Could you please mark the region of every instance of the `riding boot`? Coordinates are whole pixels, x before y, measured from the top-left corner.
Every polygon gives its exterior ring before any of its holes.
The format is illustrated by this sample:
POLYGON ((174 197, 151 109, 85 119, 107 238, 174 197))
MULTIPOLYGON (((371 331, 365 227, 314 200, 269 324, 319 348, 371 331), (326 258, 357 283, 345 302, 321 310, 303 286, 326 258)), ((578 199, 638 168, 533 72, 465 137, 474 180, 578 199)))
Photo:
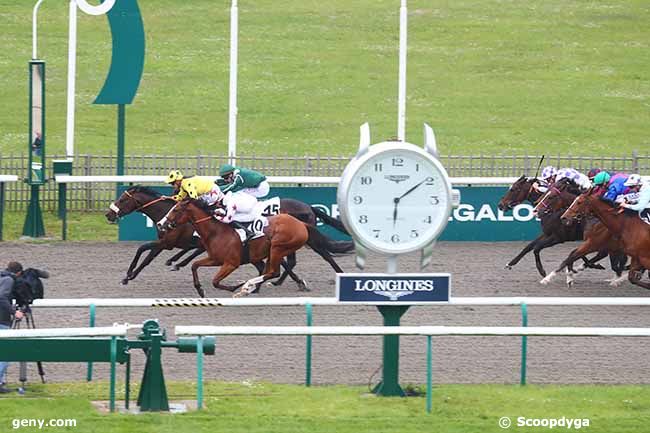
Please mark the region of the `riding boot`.
POLYGON ((245 225, 238 221, 231 221, 231 226, 235 228, 244 230, 246 235, 246 238, 245 242, 248 242, 254 235, 254 233, 245 225))

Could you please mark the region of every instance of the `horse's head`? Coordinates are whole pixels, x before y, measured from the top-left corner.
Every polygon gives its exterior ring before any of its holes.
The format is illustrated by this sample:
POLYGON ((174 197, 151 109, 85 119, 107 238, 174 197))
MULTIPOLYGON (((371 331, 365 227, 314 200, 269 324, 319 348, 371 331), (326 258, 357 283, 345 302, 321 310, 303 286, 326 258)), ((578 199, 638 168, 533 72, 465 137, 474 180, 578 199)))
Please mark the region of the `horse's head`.
POLYGON ((576 197, 573 202, 561 216, 561 220, 563 224, 567 225, 571 225, 575 221, 580 221, 591 212, 590 205, 594 198, 591 194, 592 190, 590 190, 576 197))
POLYGON ((163 232, 173 229, 180 225, 190 222, 192 217, 191 212, 189 212, 191 199, 185 199, 173 206, 164 218, 157 223, 158 229, 163 232))
POLYGON ((576 183, 572 179, 564 178, 556 182, 548 188, 548 190, 537 203, 533 211, 536 214, 541 215, 550 214, 559 210, 567 206, 572 202, 576 195, 582 193, 576 183))
POLYGON ((129 188, 123 192, 117 200, 112 203, 105 215, 108 221, 112 223, 116 222, 119 218, 141 209, 154 200, 162 196, 161 194, 147 187, 135 186, 129 188))
POLYGON ((528 199, 532 186, 536 179, 534 178, 528 178, 523 174, 509 189, 501 199, 498 204, 498 208, 503 211, 509 210, 528 199))

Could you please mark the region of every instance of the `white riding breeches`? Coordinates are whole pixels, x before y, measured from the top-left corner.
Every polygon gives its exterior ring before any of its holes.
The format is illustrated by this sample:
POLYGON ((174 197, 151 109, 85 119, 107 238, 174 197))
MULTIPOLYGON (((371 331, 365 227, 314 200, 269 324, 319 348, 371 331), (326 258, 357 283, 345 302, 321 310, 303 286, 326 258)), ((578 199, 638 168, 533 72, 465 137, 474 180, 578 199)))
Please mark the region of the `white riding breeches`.
POLYGON ((253 196, 242 191, 239 192, 226 195, 223 201, 226 208, 226 219, 241 222, 252 222, 257 216, 255 213, 255 208, 258 200, 253 196))
POLYGON ((258 198, 261 198, 266 196, 269 194, 270 188, 268 181, 264 180, 266 181, 261 182, 257 187, 253 188, 245 188, 240 191, 258 198))

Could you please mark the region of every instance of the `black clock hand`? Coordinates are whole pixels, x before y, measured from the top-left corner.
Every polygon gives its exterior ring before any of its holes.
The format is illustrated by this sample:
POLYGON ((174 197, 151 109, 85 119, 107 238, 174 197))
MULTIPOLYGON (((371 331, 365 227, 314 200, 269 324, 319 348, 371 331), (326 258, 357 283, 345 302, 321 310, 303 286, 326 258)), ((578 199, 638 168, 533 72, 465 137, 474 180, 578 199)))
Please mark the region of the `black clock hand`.
POLYGON ((406 196, 412 192, 424 183, 429 178, 426 178, 411 188, 403 194, 396 200, 398 201, 406 196))
POLYGON ((393 221, 393 225, 395 228, 397 217, 398 203, 399 205, 400 198, 394 198, 394 202, 393 221))

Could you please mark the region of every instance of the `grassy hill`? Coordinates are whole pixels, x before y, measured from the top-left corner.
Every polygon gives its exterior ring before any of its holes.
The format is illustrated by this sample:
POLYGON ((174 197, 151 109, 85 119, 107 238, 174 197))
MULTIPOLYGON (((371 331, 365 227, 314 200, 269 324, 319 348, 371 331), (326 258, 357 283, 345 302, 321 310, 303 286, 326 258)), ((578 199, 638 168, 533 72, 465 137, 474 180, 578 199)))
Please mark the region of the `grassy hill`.
MULTIPOLYGON (((409 5, 409 31, 407 139, 420 144, 422 122, 428 122, 435 128, 443 154, 502 153, 569 153, 591 155, 628 153, 635 149, 645 153, 650 147, 650 3, 645 0, 548 0, 542 3, 511 0, 410 0, 409 5)), ((399 0, 258 0, 240 2, 239 151, 249 154, 352 154, 358 144, 358 125, 370 121, 374 143, 396 135, 398 22, 399 0)), ((144 75, 134 105, 127 107, 127 154, 211 154, 227 152, 229 19, 229 1, 139 0, 147 37, 144 75)), ((105 17, 92 17, 79 12, 77 80, 76 153, 108 154, 115 151, 116 107, 91 105, 103 83, 110 63, 111 35, 105 17)), ((25 151, 27 139, 27 63, 31 56, 31 1, 0 0, 1 39, 4 54, 0 63, 0 155, 25 151)), ((67 33, 67 2, 44 2, 40 10, 39 57, 47 61, 47 154, 64 154, 67 33)))

